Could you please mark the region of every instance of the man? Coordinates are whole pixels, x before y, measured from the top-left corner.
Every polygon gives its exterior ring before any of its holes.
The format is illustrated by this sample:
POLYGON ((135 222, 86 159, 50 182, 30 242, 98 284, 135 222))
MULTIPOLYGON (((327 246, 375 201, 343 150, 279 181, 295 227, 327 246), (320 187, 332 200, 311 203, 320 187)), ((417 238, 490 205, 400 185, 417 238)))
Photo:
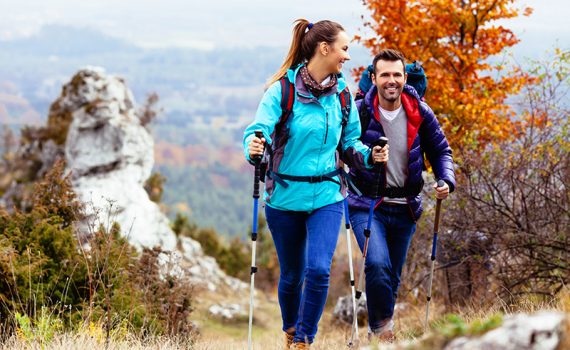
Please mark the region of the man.
POLYGON ((428 105, 421 101, 416 91, 406 84, 405 58, 399 51, 387 49, 380 52, 373 60, 372 87, 358 106, 360 114, 368 113, 369 118, 360 118, 369 121, 360 137, 364 144, 370 145, 381 136, 388 137, 388 145, 381 150, 385 164, 376 170, 363 170, 351 169, 350 175, 353 182, 362 192, 362 196, 349 192, 350 218, 361 251, 365 241, 364 231, 368 222, 370 202, 377 197, 377 204, 374 211, 365 266, 367 303, 369 319, 369 334, 376 337, 381 341, 394 341, 393 313, 402 270, 411 240, 422 212, 420 193, 423 187, 422 172, 424 165, 423 153, 427 156, 437 179, 444 180, 445 185, 439 188, 434 184, 436 198, 445 199, 455 186, 452 152, 439 124, 428 105))

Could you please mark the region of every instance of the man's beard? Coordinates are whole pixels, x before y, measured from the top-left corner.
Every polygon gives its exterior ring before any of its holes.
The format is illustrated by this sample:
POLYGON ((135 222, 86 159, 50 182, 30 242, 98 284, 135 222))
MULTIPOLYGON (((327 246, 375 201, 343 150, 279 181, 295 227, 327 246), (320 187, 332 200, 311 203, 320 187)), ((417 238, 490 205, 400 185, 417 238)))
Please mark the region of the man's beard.
POLYGON ((402 91, 401 87, 396 87, 396 91, 397 90, 395 95, 388 94, 386 91, 386 89, 382 89, 382 96, 386 101, 390 102, 394 102, 398 100, 400 98, 402 91))

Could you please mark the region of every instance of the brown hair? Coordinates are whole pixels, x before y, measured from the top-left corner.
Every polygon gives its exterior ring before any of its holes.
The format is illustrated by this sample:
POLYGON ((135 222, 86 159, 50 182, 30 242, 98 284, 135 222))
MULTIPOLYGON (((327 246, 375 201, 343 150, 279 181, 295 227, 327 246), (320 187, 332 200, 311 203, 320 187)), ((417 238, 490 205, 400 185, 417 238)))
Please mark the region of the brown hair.
POLYGON ((384 49, 379 52, 374 58, 372 63, 373 65, 373 73, 376 74, 376 65, 379 60, 390 61, 396 61, 400 60, 401 61, 403 65, 403 70, 405 74, 405 65, 406 67, 405 56, 400 51, 393 49, 384 49))
POLYGON ((268 81, 267 86, 268 86, 282 78, 286 73, 288 69, 312 58, 319 43, 324 42, 331 44, 336 40, 339 32, 344 31, 344 28, 338 23, 328 20, 319 21, 315 23, 309 28, 310 22, 305 19, 297 19, 294 23, 292 42, 288 53, 283 63, 279 69, 268 81))

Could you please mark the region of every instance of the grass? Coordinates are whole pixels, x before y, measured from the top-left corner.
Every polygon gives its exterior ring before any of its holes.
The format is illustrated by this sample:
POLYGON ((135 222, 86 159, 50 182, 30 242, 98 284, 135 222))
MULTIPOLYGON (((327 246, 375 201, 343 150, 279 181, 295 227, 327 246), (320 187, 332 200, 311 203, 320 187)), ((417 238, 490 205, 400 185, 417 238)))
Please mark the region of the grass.
MULTIPOLYGON (((485 309, 472 307, 467 307, 454 314, 446 314, 443 305, 433 302, 430 308, 430 313, 433 317, 430 324, 431 333, 424 336, 424 328, 423 319, 425 315, 425 304, 420 302, 416 305, 408 304, 406 308, 398 312, 395 319, 396 325, 396 336, 399 342, 408 343, 410 349, 441 349, 452 338, 458 336, 477 336, 501 325, 505 315, 502 311, 507 307, 501 299, 495 304, 485 309)), ((208 330, 207 334, 198 338, 194 348, 198 350, 247 349, 247 323, 236 325, 231 337, 224 327, 208 330)), ((348 326, 335 324, 331 318, 332 310, 326 310, 320 323, 316 340, 311 349, 318 350, 347 350, 346 346, 351 330, 348 326)), ((278 315, 278 305, 273 305, 273 311, 270 304, 266 304, 263 312, 274 312, 277 317, 273 316, 275 323, 264 323, 254 327, 254 349, 282 350, 282 334, 278 315)), ((509 313, 515 313, 522 312, 531 314, 543 310, 555 310, 567 313, 569 318, 566 324, 566 334, 570 335, 570 290, 565 290, 558 298, 550 302, 539 301, 533 298, 522 299, 517 305, 508 305, 509 313)), ((366 326, 359 329, 361 345, 368 345, 366 326)), ((560 349, 569 348, 570 340, 568 336, 560 349)))
MULTIPOLYGON (((247 291, 236 293, 223 292, 215 293, 203 291, 197 297, 196 309, 191 317, 198 326, 200 334, 184 339, 173 337, 143 337, 129 332, 126 326, 122 331, 116 331, 109 345, 105 343, 104 331, 100 323, 79 327, 75 331, 50 335, 52 340, 42 339, 45 329, 26 329, 0 344, 0 348, 8 350, 39 349, 45 350, 88 349, 126 349, 130 350, 145 349, 175 350, 182 349, 205 350, 218 350, 247 349, 247 333, 248 329, 247 316, 235 322, 225 322, 211 318, 208 314, 207 308, 214 303, 231 303, 236 302, 248 306, 247 291)), ((557 310, 570 314, 570 289, 566 288, 555 301, 545 302, 530 298, 523 299, 515 305, 506 305, 501 300, 485 309, 471 307, 467 307, 454 314, 445 314, 444 306, 433 300, 429 310, 432 317, 430 329, 434 331, 425 337, 423 320, 425 313, 425 304, 421 302, 407 303, 405 308, 399 309, 395 317, 397 341, 409 344, 406 349, 441 349, 452 337, 476 335, 484 333, 500 325, 505 314, 501 311, 534 313, 541 310, 557 310)), ((255 320, 253 331, 254 349, 273 350, 281 350, 283 339, 278 304, 274 295, 267 296, 260 293, 256 297, 255 320)), ((311 349, 316 350, 345 350, 351 330, 349 326, 340 325, 332 320, 332 309, 326 309, 321 320, 316 340, 311 349)), ((360 327, 360 345, 369 345, 366 327, 360 327)), ((561 348, 570 348, 570 337, 567 336, 561 348)), ((566 334, 570 335, 570 316, 566 326, 566 334)), ((372 344, 372 349, 384 348, 372 344)))

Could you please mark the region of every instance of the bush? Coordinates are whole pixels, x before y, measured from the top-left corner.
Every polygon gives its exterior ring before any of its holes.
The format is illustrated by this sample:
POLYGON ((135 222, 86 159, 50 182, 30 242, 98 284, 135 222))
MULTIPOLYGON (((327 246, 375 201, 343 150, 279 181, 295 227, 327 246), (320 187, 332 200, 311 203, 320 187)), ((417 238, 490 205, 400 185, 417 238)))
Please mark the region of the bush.
MULTIPOLYGON (((172 226, 174 232, 179 236, 186 236, 198 241, 201 245, 205 254, 214 257, 217 261, 221 269, 229 275, 245 281, 249 280, 250 276, 251 256, 251 244, 236 237, 228 244, 223 241, 218 233, 212 228, 201 229, 194 223, 189 221, 188 217, 178 213, 172 226)), ((268 232, 265 218, 260 216, 259 221, 256 256, 256 265, 258 268, 256 283, 257 288, 267 291, 271 291, 275 290, 279 276, 279 266, 275 248, 270 233, 268 232)))
POLYGON ((570 126, 568 105, 564 102, 570 89, 570 51, 558 51, 549 63, 535 62, 531 73, 539 78, 536 84, 525 87, 524 103, 517 129, 510 140, 485 147, 480 157, 474 156, 466 158, 460 165, 459 184, 457 192, 446 205, 449 209, 445 215, 445 227, 450 228, 442 237, 444 261, 454 267, 446 270, 449 293, 456 300, 493 300, 497 294, 510 305, 518 298, 534 295, 551 299, 570 282, 570 258, 568 248, 568 228, 570 224, 570 157, 570 126))
POLYGON ((150 200, 156 203, 160 203, 161 201, 164 190, 163 188, 165 181, 166 183, 166 178, 157 172, 151 175, 146 181, 144 185, 145 190, 149 196, 150 200))
POLYGON ((189 317, 192 310, 190 285, 181 277, 166 273, 167 269, 161 267, 169 256, 159 249, 145 250, 140 255, 120 234, 120 228, 116 223, 109 227, 99 227, 88 234, 82 233, 79 241, 74 228, 76 223, 82 216, 82 207, 77 201, 68 178, 63 176, 64 163, 60 162, 35 187, 33 205, 30 212, 16 211, 12 214, 0 210, 0 273, 0 327, 12 332, 17 324, 20 331, 39 330, 45 322, 47 312, 51 323, 68 327, 79 322, 86 324, 103 322, 108 337, 113 327, 120 327, 127 320, 130 326, 146 334, 188 334, 192 329, 189 317))

